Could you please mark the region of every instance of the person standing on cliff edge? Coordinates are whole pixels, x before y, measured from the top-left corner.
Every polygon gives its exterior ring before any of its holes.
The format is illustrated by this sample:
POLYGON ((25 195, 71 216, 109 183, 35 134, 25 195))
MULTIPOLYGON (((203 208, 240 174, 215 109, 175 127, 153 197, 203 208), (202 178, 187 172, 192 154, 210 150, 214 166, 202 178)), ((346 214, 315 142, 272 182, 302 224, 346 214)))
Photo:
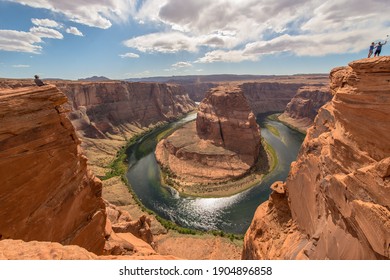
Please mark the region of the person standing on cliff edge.
POLYGON ((372 42, 369 48, 368 58, 370 58, 373 53, 375 47, 375 43, 373 42, 372 42))
POLYGON ((37 86, 41 86, 45 85, 39 77, 40 76, 36 75, 33 77, 35 78, 34 81, 37 86))
POLYGON ((386 41, 382 44, 380 41, 376 46, 376 50, 374 54, 374 57, 379 56, 380 56, 381 50, 383 45, 384 45, 388 42, 386 41))

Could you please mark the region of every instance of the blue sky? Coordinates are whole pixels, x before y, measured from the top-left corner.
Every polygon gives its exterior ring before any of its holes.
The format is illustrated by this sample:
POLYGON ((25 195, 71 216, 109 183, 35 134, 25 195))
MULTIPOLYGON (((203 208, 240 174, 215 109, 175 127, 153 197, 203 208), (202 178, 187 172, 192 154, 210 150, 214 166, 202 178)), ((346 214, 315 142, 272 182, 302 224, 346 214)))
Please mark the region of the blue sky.
MULTIPOLYGON (((351 0, 206 0, 84 0, 77 1, 60 0, 0 0, 0 78, 30 78, 37 73, 43 78, 79 79, 95 75, 118 79, 155 76, 224 74, 260 74, 328 73, 332 68, 345 65, 350 61, 366 57, 370 41, 385 40, 390 32, 390 6, 387 0, 373 0, 369 1, 351 0)), ((382 55, 390 55, 390 44, 383 46, 382 55)))

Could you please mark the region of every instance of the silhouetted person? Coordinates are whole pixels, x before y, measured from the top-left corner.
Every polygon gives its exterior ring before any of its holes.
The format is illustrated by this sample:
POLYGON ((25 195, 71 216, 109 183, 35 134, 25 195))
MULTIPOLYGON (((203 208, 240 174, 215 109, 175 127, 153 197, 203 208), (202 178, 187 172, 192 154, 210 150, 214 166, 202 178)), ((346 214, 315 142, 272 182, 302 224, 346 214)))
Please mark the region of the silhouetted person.
POLYGON ((380 56, 381 50, 383 45, 384 45, 388 42, 386 41, 382 44, 381 42, 378 43, 376 47, 376 50, 374 54, 374 58, 376 56, 380 56))
POLYGON ((373 53, 375 47, 375 43, 373 42, 372 42, 369 48, 368 58, 370 58, 373 53))
POLYGON ((34 81, 37 86, 41 86, 45 85, 39 77, 38 75, 33 76, 35 77, 34 81))

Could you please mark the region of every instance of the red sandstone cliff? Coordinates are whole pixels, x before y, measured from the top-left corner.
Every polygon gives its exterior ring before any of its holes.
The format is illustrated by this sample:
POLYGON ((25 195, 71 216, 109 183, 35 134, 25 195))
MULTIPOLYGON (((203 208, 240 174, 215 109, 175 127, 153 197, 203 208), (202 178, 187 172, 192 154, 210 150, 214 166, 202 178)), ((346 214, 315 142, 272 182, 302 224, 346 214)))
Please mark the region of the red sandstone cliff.
MULTIPOLYGON (((43 259, 47 258, 62 259, 96 259, 96 254, 115 255, 123 255, 140 258, 152 258, 157 255, 153 247, 154 243, 150 227, 152 222, 145 216, 133 220, 128 213, 102 200, 102 183, 87 169, 87 159, 81 154, 80 141, 69 119, 64 105, 68 99, 53 84, 41 87, 28 87, 13 89, 4 89, 0 91, 0 223, 0 259, 43 259), (63 245, 79 245, 70 247, 48 242, 57 242, 63 245), (79 247, 86 248, 89 253, 79 247)), ((171 257, 159 256, 160 260, 171 257)), ((107 258, 117 258, 112 256, 107 258)))
POLYGON ((57 86, 67 95, 71 109, 69 116, 78 133, 82 140, 82 146, 89 160, 89 164, 96 175, 104 176, 107 170, 103 167, 108 165, 114 158, 119 148, 125 145, 128 140, 135 135, 153 126, 179 117, 195 109, 196 105, 179 86, 154 83, 136 83, 112 81, 108 82, 56 82, 57 86))
POLYGON ((105 241, 104 230, 106 219, 105 208, 101 195, 101 183, 87 170, 87 160, 81 153, 79 147, 80 142, 71 123, 67 117, 63 105, 68 99, 54 86, 36 87, 22 88, 15 90, 4 90, 0 92, 0 208, 0 239, 17 239, 61 242, 63 244, 73 244, 81 246, 94 253, 102 253, 105 241))
POLYGON ((245 83, 240 86, 246 97, 251 108, 255 115, 262 113, 271 112, 282 112, 294 96, 299 88, 305 84, 301 83, 291 83, 265 82, 260 83, 256 82, 251 83, 245 83))
POLYGON ((251 166, 257 161, 260 145, 260 130, 257 124, 255 116, 251 110, 249 104, 242 91, 236 88, 226 87, 221 86, 214 89, 211 89, 199 106, 196 122, 196 128, 199 139, 208 140, 213 144, 234 152, 238 154, 242 160, 251 166))
POLYGON ((318 113, 318 110, 325 104, 331 100, 332 96, 330 92, 329 87, 325 86, 305 86, 300 88, 297 93, 287 105, 284 113, 279 116, 280 120, 304 132, 313 124, 314 119, 318 113))
POLYGON ((94 138, 109 138, 113 135, 125 135, 128 131, 132 132, 127 125, 133 125, 141 127, 145 127, 163 121, 169 121, 189 112, 195 108, 195 103, 190 100, 186 92, 179 86, 154 83, 105 82, 96 82, 92 83, 84 82, 69 82, 56 84, 69 98, 72 108, 71 119, 77 130, 81 132, 83 136, 94 138))
POLYGON ((328 104, 321 108, 312 128, 308 132, 296 162, 292 164, 291 170, 285 184, 277 183, 273 186, 274 191, 269 200, 261 205, 256 212, 252 223, 245 236, 243 255, 244 259, 390 259, 390 113, 390 57, 380 57, 351 62, 348 67, 332 69, 330 87, 333 98, 328 104))
POLYGON ((226 195, 230 193, 227 189, 237 192, 237 186, 215 185, 217 183, 224 183, 244 175, 256 164, 260 149, 260 131, 254 115, 251 111, 247 101, 241 90, 236 87, 220 86, 211 90, 199 106, 196 122, 188 124, 174 132, 171 136, 159 142, 156 148, 156 157, 158 162, 171 173, 169 185, 178 186, 179 190, 189 194, 226 195))

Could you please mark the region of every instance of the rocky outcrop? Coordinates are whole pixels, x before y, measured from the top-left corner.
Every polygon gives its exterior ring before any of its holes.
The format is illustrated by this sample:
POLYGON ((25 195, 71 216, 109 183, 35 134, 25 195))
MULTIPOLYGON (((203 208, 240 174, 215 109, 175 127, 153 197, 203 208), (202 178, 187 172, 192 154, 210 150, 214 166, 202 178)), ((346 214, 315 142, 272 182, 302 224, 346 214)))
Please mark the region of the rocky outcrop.
POLYGON ((78 246, 70 245, 64 245, 54 242, 43 242, 33 241, 27 242, 20 240, 9 240, 0 240, 0 260, 175 260, 179 259, 171 255, 166 255, 164 256, 155 254, 153 255, 141 255, 135 254, 131 256, 127 255, 126 256, 114 255, 106 255, 100 256, 90 252, 78 246))
POLYGON ((348 67, 343 67, 332 70, 330 87, 333 100, 321 108, 312 128, 308 132, 296 162, 292 164, 291 170, 284 186, 285 194, 273 193, 270 200, 258 208, 253 221, 245 236, 243 255, 244 259, 373 259, 390 259, 390 160, 390 117, 389 113, 390 103, 390 57, 380 57, 351 62, 348 67), (275 195, 282 195, 283 203, 273 203, 275 195), (263 245, 264 240, 268 240, 268 246, 263 245))
POLYGON ((104 229, 106 221, 105 207, 101 196, 102 184, 87 168, 87 160, 80 152, 80 142, 63 106, 68 100, 55 86, 21 88, 14 90, 1 90, 0 95, 0 203, 1 207, 0 216, 0 239, 15 239, 59 242, 63 244, 75 244, 97 254, 102 253, 105 241, 104 236, 104 229))
POLYGON ((280 120, 305 133, 312 124, 317 114, 319 109, 325 104, 331 100, 332 96, 328 86, 305 86, 300 88, 297 93, 287 105, 284 113, 279 116, 279 120, 280 120))
POLYGON ((129 258, 167 258, 156 253, 151 228, 151 220, 145 216, 141 216, 137 219, 132 219, 128 213, 102 200, 102 183, 87 169, 87 159, 81 154, 80 141, 67 115, 68 111, 64 107, 68 99, 53 84, 41 87, 28 87, 13 89, 3 89, 0 93, 0 117, 2 126, 0 128, 0 222, 0 259, 97 259, 96 254, 111 255, 104 258, 117 258, 112 255, 125 255, 129 258), (71 244, 79 246, 62 246, 71 244))
POLYGON ((250 167, 257 161, 260 145, 260 129, 245 97, 239 88, 232 87, 220 86, 211 90, 199 106, 196 122, 196 128, 198 137, 203 140, 210 141, 213 145, 218 146, 236 153, 244 163, 245 161, 250 167))
POLYGON ((237 87, 229 87, 221 86, 211 90, 205 99, 200 104, 196 122, 188 124, 176 131, 172 135, 158 143, 156 150, 156 158, 161 165, 171 173, 170 180, 171 184, 180 186, 181 191, 194 194, 207 193, 215 191, 217 186, 203 188, 198 185, 207 185, 225 182, 245 175, 257 161, 261 144, 260 139, 260 132, 254 115, 251 111, 243 94, 237 87))
POLYGON ((276 112, 282 112, 294 96, 299 88, 305 84, 301 83, 290 83, 268 82, 254 82, 252 83, 245 83, 240 86, 246 97, 251 108, 255 115, 263 113, 276 112))

